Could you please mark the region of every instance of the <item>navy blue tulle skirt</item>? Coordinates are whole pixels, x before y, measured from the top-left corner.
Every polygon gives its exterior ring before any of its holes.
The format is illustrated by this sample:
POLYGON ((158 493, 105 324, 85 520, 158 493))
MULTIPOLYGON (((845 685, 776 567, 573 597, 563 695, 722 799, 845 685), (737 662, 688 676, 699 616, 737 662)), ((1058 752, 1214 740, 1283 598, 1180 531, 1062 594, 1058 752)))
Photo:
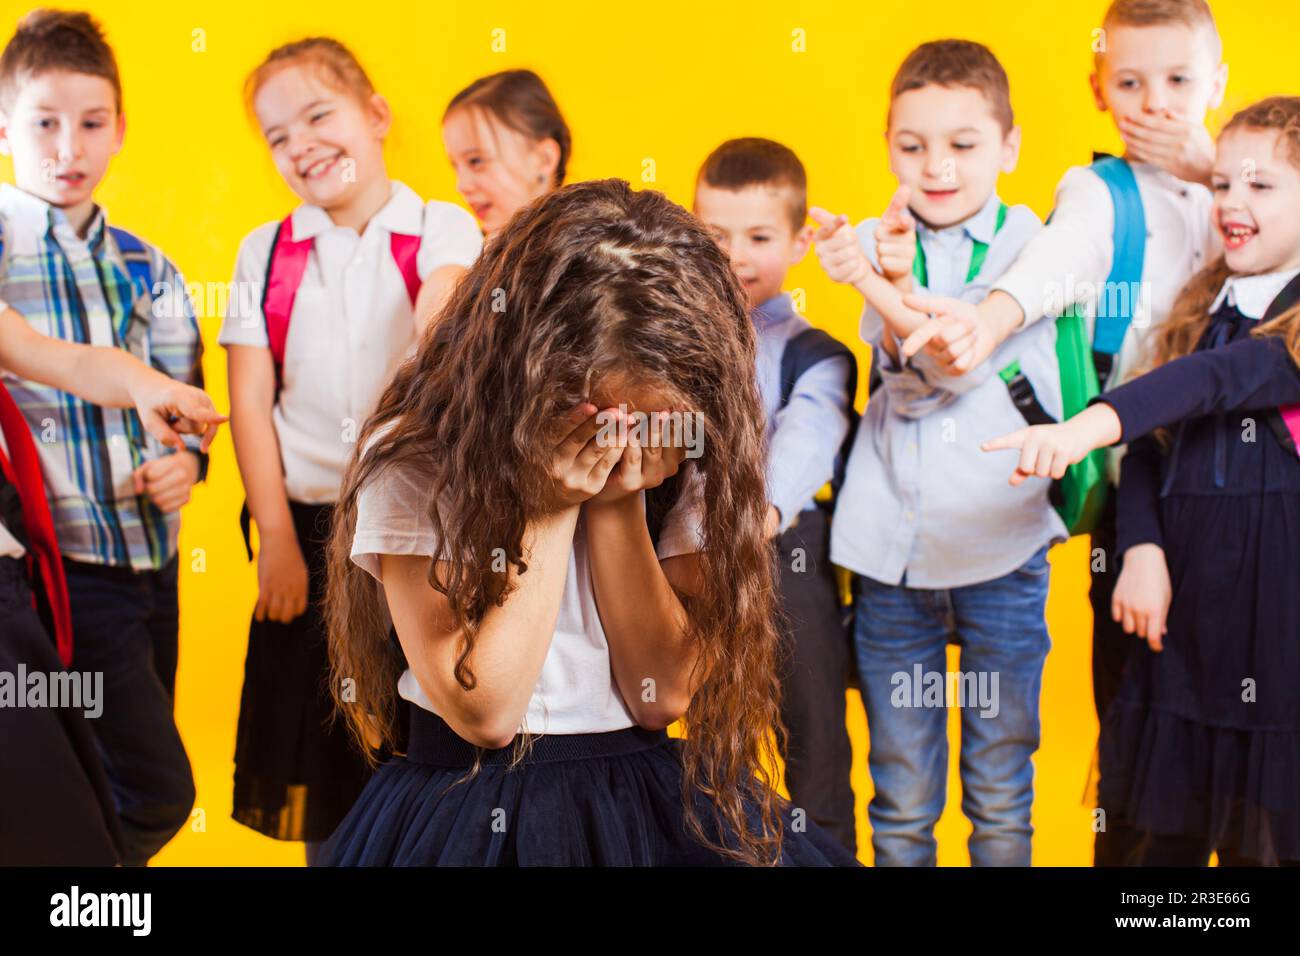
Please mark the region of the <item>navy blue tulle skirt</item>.
MULTIPOLYGON (((413 705, 410 709, 410 736, 406 756, 391 759, 376 772, 345 819, 321 849, 318 865, 365 866, 700 866, 733 865, 737 862, 706 847, 688 834, 683 823, 681 740, 636 727, 606 733, 541 736, 523 763, 509 769, 512 748, 485 752, 478 773, 466 778, 476 750, 436 715, 413 705)), ((856 859, 833 838, 810 820, 794 827, 790 807, 783 802, 783 866, 858 866, 856 859)), ((702 822, 711 819, 707 801, 701 794, 696 808, 702 822)))

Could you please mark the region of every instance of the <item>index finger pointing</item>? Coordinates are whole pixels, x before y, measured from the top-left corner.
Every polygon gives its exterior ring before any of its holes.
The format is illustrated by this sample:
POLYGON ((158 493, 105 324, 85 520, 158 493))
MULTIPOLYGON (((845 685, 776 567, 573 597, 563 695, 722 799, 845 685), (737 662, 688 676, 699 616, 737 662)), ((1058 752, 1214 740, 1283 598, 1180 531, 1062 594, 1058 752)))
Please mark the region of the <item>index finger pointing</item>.
POLYGON ((1010 433, 1006 434, 982 443, 981 449, 986 452, 1003 449, 1017 449, 1022 447, 1027 433, 1028 429, 1020 429, 1010 433))

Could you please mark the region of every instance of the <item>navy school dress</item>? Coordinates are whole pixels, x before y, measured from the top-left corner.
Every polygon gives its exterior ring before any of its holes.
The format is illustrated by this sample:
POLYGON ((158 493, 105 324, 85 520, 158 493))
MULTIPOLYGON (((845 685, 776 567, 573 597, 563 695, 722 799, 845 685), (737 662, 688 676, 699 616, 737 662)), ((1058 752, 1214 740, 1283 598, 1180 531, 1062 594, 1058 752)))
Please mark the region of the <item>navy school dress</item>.
MULTIPOLYGON (((1215 848, 1262 863, 1300 859, 1300 647, 1300 459, 1276 409, 1300 401, 1300 373, 1279 337, 1251 338, 1254 322, 1228 304, 1214 314, 1196 352, 1100 397, 1118 412, 1129 447, 1123 465, 1118 506, 1119 553, 1138 543, 1162 544, 1172 581, 1172 600, 1161 654, 1141 643, 1130 657, 1119 692, 1105 714, 1101 742, 1100 805, 1153 835, 1202 839, 1206 855, 1215 848), (1173 440, 1167 451, 1147 432, 1169 424, 1173 440)), ((1300 297, 1298 278, 1275 300, 1264 318, 1271 318, 1300 297)))
MULTIPOLYGON (((479 772, 467 777, 477 748, 457 735, 438 715, 411 704, 407 753, 389 760, 376 773, 349 814, 322 848, 319 865, 366 866, 702 866, 739 865, 696 841, 683 825, 681 740, 639 727, 600 733, 538 736, 526 761, 509 769, 513 749, 485 750, 479 772)), ((857 859, 832 836, 808 819, 795 827, 790 808, 782 800, 783 866, 858 866, 857 859)), ((711 815, 706 797, 696 794, 696 811, 707 828, 711 815)), ((750 818, 759 819, 756 805, 750 818)))
POLYGON ((289 502, 297 539, 309 571, 307 611, 289 623, 251 620, 237 730, 232 818, 274 839, 289 841, 324 841, 348 811, 370 777, 370 768, 353 745, 343 721, 333 719, 333 702, 328 683, 329 667, 326 627, 322 612, 327 578, 327 543, 333 506, 289 502))

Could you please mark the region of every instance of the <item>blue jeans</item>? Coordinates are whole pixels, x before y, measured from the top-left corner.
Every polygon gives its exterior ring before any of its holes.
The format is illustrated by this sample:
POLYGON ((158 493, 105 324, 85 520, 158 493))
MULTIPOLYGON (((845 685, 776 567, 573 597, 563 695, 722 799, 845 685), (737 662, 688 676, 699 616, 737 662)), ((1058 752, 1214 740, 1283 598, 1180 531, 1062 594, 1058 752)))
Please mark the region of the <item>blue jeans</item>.
POLYGON ((961 757, 962 809, 974 827, 968 843, 972 866, 1028 866, 1031 861, 1033 774, 1031 759, 1040 741, 1039 702, 1043 666, 1050 644, 1044 616, 1049 573, 1045 546, 1021 567, 1000 578, 967 587, 933 590, 885 585, 867 578, 857 579, 855 642, 870 737, 869 764, 875 793, 868 807, 877 866, 935 866, 938 852, 933 830, 943 811, 947 786, 947 702, 962 706, 961 757), (961 647, 959 679, 946 677, 946 645, 953 641, 961 647))

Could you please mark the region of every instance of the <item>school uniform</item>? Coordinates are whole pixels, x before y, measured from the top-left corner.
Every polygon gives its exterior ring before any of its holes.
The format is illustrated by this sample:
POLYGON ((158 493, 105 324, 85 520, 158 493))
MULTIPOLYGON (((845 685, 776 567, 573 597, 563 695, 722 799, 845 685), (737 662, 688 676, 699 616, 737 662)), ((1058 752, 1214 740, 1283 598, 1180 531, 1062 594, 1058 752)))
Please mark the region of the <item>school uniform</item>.
POLYGON ((71 633, 65 586, 60 586, 61 569, 34 446, 22 415, 0 383, 0 672, 10 687, 0 691, 0 797, 0 865, 116 865, 123 851, 123 839, 111 791, 85 711, 56 706, 29 707, 17 698, 29 690, 23 676, 59 674, 65 666, 42 617, 57 623, 60 649, 66 656, 71 650, 71 633))
MULTIPOLYGON (((666 734, 637 726, 612 676, 609 645, 596 606, 584 516, 578 517, 555 632, 518 732, 539 735, 521 765, 508 770, 513 748, 483 751, 483 766, 465 779, 477 751, 440 717, 408 668, 396 690, 410 705, 407 753, 385 762, 320 853, 324 865, 711 865, 725 861, 689 837, 683 825, 680 743, 666 734)), ((442 552, 425 507, 431 478, 416 462, 389 463, 369 479, 359 492, 352 560, 375 577, 382 594, 380 554, 436 556, 442 552)), ((664 518, 656 547, 660 559, 699 550, 701 538, 700 483, 687 478, 680 498, 664 518)), ((813 822, 806 831, 785 833, 785 863, 800 865, 854 864, 852 856, 813 822)), ((711 818, 703 795, 695 796, 702 820, 711 818)))
POLYGON ((1119 491, 1119 548, 1150 542, 1164 549, 1173 595, 1161 654, 1137 640, 1115 700, 1107 711, 1101 743, 1100 805, 1155 838, 1145 864, 1205 865, 1211 850, 1260 863, 1300 860, 1300 697, 1293 691, 1300 679, 1300 595, 1293 583, 1300 557, 1300 457, 1269 424, 1278 407, 1300 404, 1300 373, 1280 337, 1250 335, 1284 287, 1290 302, 1300 301, 1300 269, 1284 273, 1231 277, 1210 309, 1213 315, 1195 353, 1098 397, 1118 413, 1128 446, 1119 491), (1166 451, 1150 433, 1169 427, 1172 442, 1166 451), (1170 847, 1183 851, 1182 859, 1171 858, 1170 847))
MULTIPOLYGON (((172 453, 147 434, 133 409, 105 409, 39 383, 7 374, 2 378, 33 433, 50 438, 36 444, 65 569, 76 641, 74 668, 104 673, 104 714, 91 724, 104 753, 126 840, 124 865, 142 865, 186 823, 194 798, 193 775, 175 722, 173 699, 178 637, 177 558, 180 513, 165 513, 134 489, 132 474, 145 461, 172 453)), ((154 247, 130 238, 140 249, 127 249, 127 235, 109 227, 103 209, 97 207, 82 239, 60 209, 8 184, 0 186, 0 225, 5 243, 0 268, 0 294, 41 334, 71 342, 124 348, 146 363, 185 383, 202 387, 201 338, 179 271, 154 247), (142 259, 151 281, 148 289, 136 278, 132 256, 142 259)), ((186 447, 198 458, 200 480, 206 472, 207 456, 199 452, 198 436, 184 436, 186 447)))
MULTIPOLYGON (((1029 865, 1031 856, 1032 755, 1039 744, 1038 702, 1043 664, 1050 644, 1044 615, 1048 584, 1047 550, 1065 537, 1063 524, 1048 502, 1048 481, 1036 478, 1012 488, 1004 458, 981 451, 980 442, 1026 425, 999 372, 1017 363, 1049 414, 1059 417, 1061 402, 1052 325, 1042 324, 1010 337, 982 365, 960 377, 947 376, 924 352, 900 365, 881 348, 886 331, 881 316, 868 306, 862 317, 862 337, 879 352, 882 383, 868 404, 853 445, 832 526, 831 560, 855 573, 855 640, 859 676, 871 739, 869 759, 875 794, 868 808, 877 866, 935 865, 938 852, 933 829, 942 812, 947 792, 947 708, 898 705, 899 675, 917 682, 947 673, 946 646, 959 643, 963 673, 1000 675, 997 714, 971 700, 962 707, 961 762, 963 809, 974 825, 969 843, 972 865, 1029 865)), ((1003 209, 996 193, 964 223, 938 230, 917 225, 930 293, 978 302, 1041 225, 1027 206, 1003 209)), ((874 264, 876 218, 857 226, 858 241, 874 264)))
MULTIPOLYGON (((311 251, 293 303, 278 394, 272 413, 295 533, 309 572, 307 611, 290 623, 251 621, 237 737, 233 818, 275 839, 320 841, 329 835, 361 791, 371 772, 341 722, 330 721, 333 707, 327 680, 329 666, 322 608, 326 583, 326 547, 333 507, 356 438, 394 372, 416 343, 414 312, 406 281, 390 251, 393 234, 421 237, 416 268, 421 281, 438 267, 472 265, 483 239, 471 215, 453 204, 422 200, 406 185, 393 181, 391 197, 359 234, 352 228, 335 225, 324 208, 299 206, 287 222, 294 241, 312 240, 311 251)), ((235 271, 235 290, 218 341, 224 346, 270 347, 261 297, 278 223, 269 223, 253 231, 241 244, 235 271)))
POLYGON ((844 697, 852 665, 851 644, 845 628, 838 587, 829 552, 830 522, 813 497, 832 477, 837 456, 851 423, 846 404, 851 369, 849 357, 832 356, 808 368, 793 384, 788 400, 782 394, 782 358, 789 343, 811 325, 794 310, 790 296, 783 292, 750 311, 757 338, 757 380, 765 411, 768 454, 767 484, 769 499, 780 515, 777 543, 780 578, 781 626, 785 645, 781 669, 782 719, 789 733, 784 774, 792 802, 856 854, 855 809, 850 779, 852 751, 845 721, 844 697))
MULTIPOLYGON (((1107 186, 1087 167, 1073 167, 1066 172, 1056 190, 1054 212, 1048 225, 1027 243, 1020 256, 991 286, 1014 297, 1025 313, 1026 326, 1039 321, 1050 309, 1084 305, 1091 339, 1096 294, 1110 275, 1114 253, 1115 206, 1107 186)), ((1147 362, 1149 346, 1185 283, 1221 252, 1221 240, 1211 221, 1212 194, 1204 185, 1185 182, 1150 163, 1130 162, 1141 200, 1147 231, 1141 281, 1147 295, 1140 299, 1112 368, 1109 387, 1121 384, 1147 362)), ((1110 615, 1121 552, 1116 549, 1116 497, 1113 485, 1118 484, 1123 448, 1107 451, 1107 471, 1112 488, 1090 543, 1105 559, 1091 562, 1090 602, 1093 609, 1093 688, 1095 708, 1100 722, 1117 690, 1125 662, 1135 642, 1110 615)), ((1138 837, 1122 820, 1114 820, 1096 836, 1096 865, 1115 865, 1132 856, 1138 837)))

